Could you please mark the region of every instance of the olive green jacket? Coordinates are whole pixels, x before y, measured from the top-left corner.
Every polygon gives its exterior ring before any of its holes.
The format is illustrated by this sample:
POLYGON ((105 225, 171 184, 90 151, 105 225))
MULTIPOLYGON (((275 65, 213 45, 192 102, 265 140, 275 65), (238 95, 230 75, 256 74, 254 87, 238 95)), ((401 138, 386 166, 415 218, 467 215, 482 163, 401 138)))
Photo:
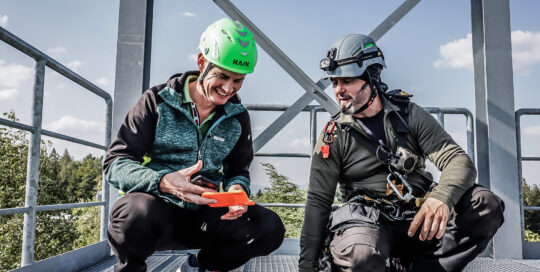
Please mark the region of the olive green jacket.
MULTIPOLYGON (((337 186, 339 184, 343 199, 347 199, 350 193, 359 188, 365 188, 382 196, 386 190, 388 170, 375 156, 372 152, 359 142, 345 129, 346 124, 360 132, 362 136, 367 137, 364 131, 355 121, 351 115, 340 114, 333 117, 337 124, 334 133, 334 141, 329 146, 329 157, 325 159, 321 154, 322 138, 322 133, 313 152, 312 159, 308 193, 300 243, 301 251, 299 263, 300 271, 312 271, 316 267, 317 259, 324 242, 324 231, 328 221, 337 186)), ((437 187, 431 192, 430 196, 444 202, 451 210, 465 191, 473 185, 476 178, 476 168, 464 150, 457 145, 451 137, 432 116, 417 105, 411 102, 408 107, 409 111, 408 120, 409 132, 407 136, 407 149, 420 157, 420 161, 417 165, 418 170, 423 171, 425 167, 424 161, 426 157, 442 172, 437 187)), ((397 143, 397 134, 391 124, 392 120, 397 120, 398 107, 383 98, 384 122, 386 142, 394 151, 397 143)), ((413 172, 407 178, 414 190, 417 197, 429 188, 430 182, 413 172)))

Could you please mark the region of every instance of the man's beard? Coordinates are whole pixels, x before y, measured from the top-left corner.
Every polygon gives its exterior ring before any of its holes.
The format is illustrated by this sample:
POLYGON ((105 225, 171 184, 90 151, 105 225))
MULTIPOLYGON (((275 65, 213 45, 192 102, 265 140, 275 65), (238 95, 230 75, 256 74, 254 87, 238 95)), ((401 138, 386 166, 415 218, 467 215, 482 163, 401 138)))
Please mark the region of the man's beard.
POLYGON ((368 89, 367 88, 360 91, 354 96, 350 102, 345 105, 341 105, 341 113, 344 114, 355 114, 357 110, 361 108, 367 102, 369 94, 365 93, 370 89, 368 89), (365 101, 366 102, 362 103, 361 103, 364 99, 365 101))

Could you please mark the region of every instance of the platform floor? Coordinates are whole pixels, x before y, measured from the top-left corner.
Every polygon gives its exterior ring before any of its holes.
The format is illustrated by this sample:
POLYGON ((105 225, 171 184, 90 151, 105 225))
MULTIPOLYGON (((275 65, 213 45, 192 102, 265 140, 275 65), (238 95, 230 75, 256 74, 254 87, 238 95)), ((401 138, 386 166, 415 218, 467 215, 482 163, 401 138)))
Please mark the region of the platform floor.
MULTIPOLYGON (((467 266, 464 271, 469 272, 540 272, 540 260, 516 260, 502 259, 478 258, 467 266)), ((243 266, 233 271, 235 272, 297 272, 298 255, 268 255, 270 256, 259 257, 251 260, 243 266)), ((148 267, 148 271, 159 272, 174 272, 179 267, 186 257, 186 254, 156 253, 147 260, 148 267)), ((99 263, 85 269, 79 272, 113 272, 113 267, 116 262, 116 258, 112 256, 99 263)))

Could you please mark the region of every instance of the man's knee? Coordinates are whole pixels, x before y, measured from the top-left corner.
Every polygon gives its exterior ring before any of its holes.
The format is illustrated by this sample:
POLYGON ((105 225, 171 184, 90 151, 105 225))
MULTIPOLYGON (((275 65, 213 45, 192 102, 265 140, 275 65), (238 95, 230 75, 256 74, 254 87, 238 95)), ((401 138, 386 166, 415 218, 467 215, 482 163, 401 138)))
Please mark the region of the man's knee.
POLYGON ((124 236, 139 235, 144 232, 146 227, 150 225, 150 217, 152 214, 151 210, 153 209, 156 204, 156 197, 145 193, 131 193, 120 198, 114 206, 111 212, 109 230, 109 236, 113 233, 122 233, 124 236))
POLYGON ((259 244, 263 245, 266 252, 262 253, 265 255, 269 254, 278 248, 282 243, 284 238, 285 232, 285 228, 280 217, 276 213, 271 210, 261 207, 261 208, 258 212, 260 213, 259 218, 264 219, 259 221, 256 228, 258 233, 261 238, 259 244))
POLYGON ((373 234, 371 230, 367 228, 349 228, 342 233, 335 236, 330 245, 330 251, 332 255, 334 264, 346 271, 384 271, 386 264, 387 253, 377 236, 373 234))
POLYGON ((470 199, 468 212, 462 216, 458 216, 455 222, 459 225, 465 226, 469 225, 474 229, 474 233, 488 237, 492 237, 504 221, 504 202, 497 196, 489 190, 480 186, 474 186, 470 194, 470 199))

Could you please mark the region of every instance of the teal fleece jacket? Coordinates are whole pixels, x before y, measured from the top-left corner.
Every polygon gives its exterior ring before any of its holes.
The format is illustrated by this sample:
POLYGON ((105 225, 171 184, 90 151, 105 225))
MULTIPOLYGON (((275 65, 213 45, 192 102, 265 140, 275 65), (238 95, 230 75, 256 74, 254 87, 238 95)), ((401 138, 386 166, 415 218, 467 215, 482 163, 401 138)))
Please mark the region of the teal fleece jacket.
POLYGON ((199 151, 204 165, 198 173, 214 181, 217 185, 221 184, 225 190, 235 184, 240 184, 249 195, 250 191, 249 167, 253 158, 250 121, 248 112, 242 105, 238 96, 234 96, 225 104, 216 108, 216 115, 211 119, 212 124, 205 137, 202 136, 190 113, 182 105, 183 88, 189 75, 198 75, 197 70, 175 75, 166 83, 151 88, 145 91, 134 107, 129 112, 119 130, 117 137, 108 149, 103 168, 106 181, 126 193, 137 192, 144 192, 154 195, 183 208, 197 209, 198 205, 185 202, 173 195, 159 192, 159 183, 163 175, 195 165, 199 151), (145 155, 150 157, 151 161, 143 166, 142 162, 145 155))

